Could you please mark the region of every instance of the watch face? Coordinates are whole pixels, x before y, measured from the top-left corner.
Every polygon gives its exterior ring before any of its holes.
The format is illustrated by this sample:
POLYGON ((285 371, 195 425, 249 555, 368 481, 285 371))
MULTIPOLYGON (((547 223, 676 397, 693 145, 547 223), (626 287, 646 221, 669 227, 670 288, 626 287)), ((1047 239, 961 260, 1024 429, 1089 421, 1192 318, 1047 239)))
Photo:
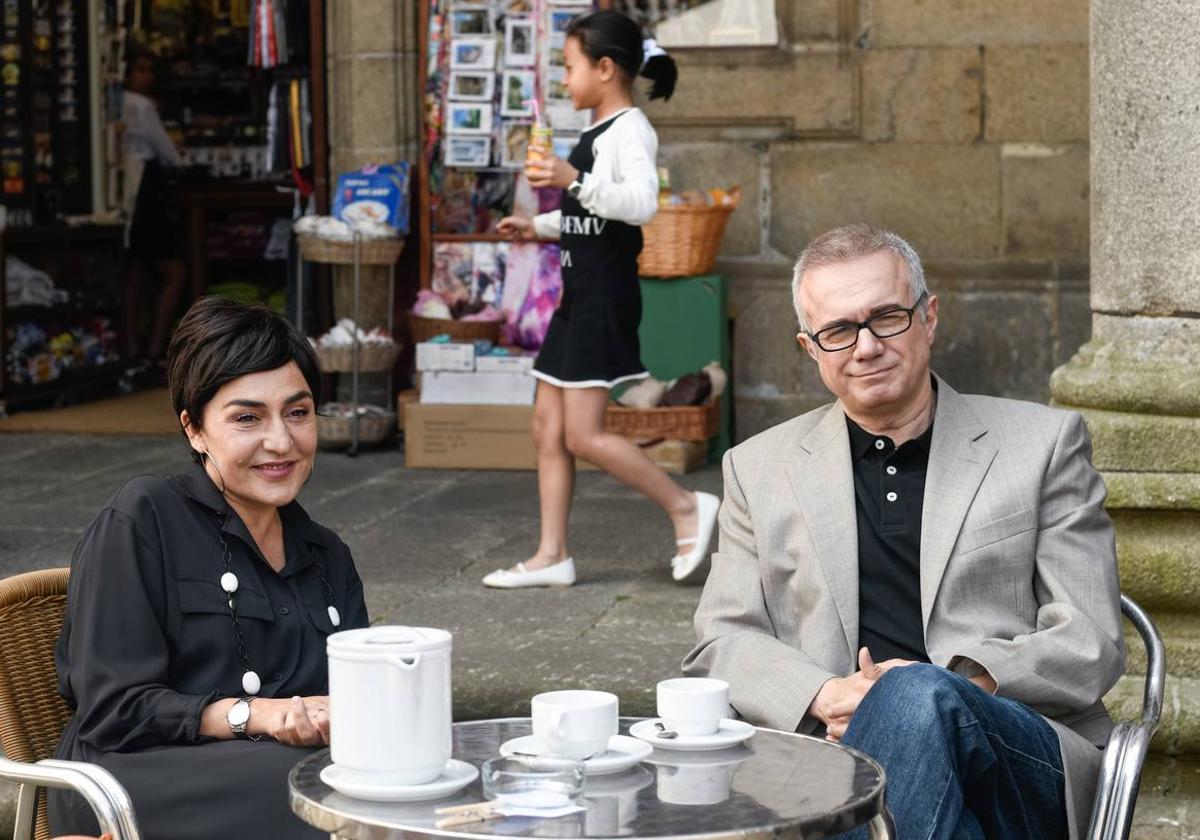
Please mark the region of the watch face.
POLYGON ((242 726, 248 721, 250 714, 250 707, 248 703, 243 700, 240 700, 232 706, 227 714, 227 721, 232 726, 242 726))

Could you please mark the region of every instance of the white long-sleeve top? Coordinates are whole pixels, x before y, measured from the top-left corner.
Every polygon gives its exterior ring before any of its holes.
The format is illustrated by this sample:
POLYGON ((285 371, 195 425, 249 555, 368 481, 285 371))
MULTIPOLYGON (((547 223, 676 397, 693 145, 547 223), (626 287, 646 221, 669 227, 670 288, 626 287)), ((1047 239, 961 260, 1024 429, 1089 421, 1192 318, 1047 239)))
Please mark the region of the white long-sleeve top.
POLYGON ((165 167, 175 167, 180 165, 180 158, 176 148, 164 128, 155 105, 151 99, 134 91, 124 90, 122 105, 122 120, 124 127, 122 138, 125 153, 143 161, 156 160, 165 167))
MULTIPOLYGON (((615 122, 595 139, 593 145, 594 163, 591 172, 582 174, 579 200, 583 207, 601 218, 619 221, 634 225, 644 225, 652 219, 657 210, 658 179, 656 165, 658 141, 655 131, 642 111, 635 107, 630 107, 609 118, 615 122)), ((533 220, 537 236, 542 239, 560 239, 561 210, 536 215, 533 220)))

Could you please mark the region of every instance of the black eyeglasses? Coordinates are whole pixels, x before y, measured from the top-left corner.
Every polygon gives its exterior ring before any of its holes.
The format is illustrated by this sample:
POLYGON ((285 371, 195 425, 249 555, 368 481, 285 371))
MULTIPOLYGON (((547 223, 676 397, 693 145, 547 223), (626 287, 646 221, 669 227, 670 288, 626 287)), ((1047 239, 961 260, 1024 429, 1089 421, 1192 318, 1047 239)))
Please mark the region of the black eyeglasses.
POLYGON ((912 307, 892 309, 878 314, 862 322, 839 323, 815 332, 805 332, 822 351, 835 352, 851 348, 856 344, 861 330, 866 328, 878 339, 890 338, 904 333, 911 327, 913 314, 923 304, 927 293, 922 293, 912 307))

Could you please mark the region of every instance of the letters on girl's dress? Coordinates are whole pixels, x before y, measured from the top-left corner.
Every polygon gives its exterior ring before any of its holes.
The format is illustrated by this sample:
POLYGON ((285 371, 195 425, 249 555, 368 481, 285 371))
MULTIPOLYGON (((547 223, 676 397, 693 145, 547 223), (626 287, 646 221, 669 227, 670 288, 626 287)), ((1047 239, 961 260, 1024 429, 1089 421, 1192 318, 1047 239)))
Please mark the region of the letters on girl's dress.
POLYGON ((603 232, 608 220, 591 215, 585 217, 581 217, 564 215, 561 220, 561 233, 590 236, 598 236, 603 232))

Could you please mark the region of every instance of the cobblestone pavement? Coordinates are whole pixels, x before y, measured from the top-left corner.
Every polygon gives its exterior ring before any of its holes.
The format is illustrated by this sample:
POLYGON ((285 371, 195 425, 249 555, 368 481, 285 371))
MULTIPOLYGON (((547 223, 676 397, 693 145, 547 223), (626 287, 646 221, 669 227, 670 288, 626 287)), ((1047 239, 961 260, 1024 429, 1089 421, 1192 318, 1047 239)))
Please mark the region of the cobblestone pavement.
MULTIPOLYGON (((691 617, 701 590, 672 584, 667 561, 675 549, 667 520, 654 506, 603 473, 580 472, 572 521, 572 549, 581 579, 567 590, 496 592, 478 583, 487 571, 523 560, 537 543, 537 506, 535 474, 524 472, 421 471, 404 469, 401 453, 389 449, 350 457, 323 451, 301 501, 316 520, 336 530, 351 547, 366 588, 368 605, 373 621, 444 627, 454 633, 454 694, 456 719, 527 713, 529 697, 541 690, 563 686, 604 688, 620 694, 623 714, 651 714, 655 682, 678 673, 679 663, 693 641, 691 617)), ((183 439, 38 435, 0 435, 0 575, 67 564, 80 533, 119 486, 131 475, 185 470, 188 460, 183 439)), ((1133 836, 1161 840, 1183 840, 1200 832, 1200 767, 1160 759, 1147 775, 1133 836)), ((712 466, 681 479, 688 487, 720 493, 720 468, 712 466)))

